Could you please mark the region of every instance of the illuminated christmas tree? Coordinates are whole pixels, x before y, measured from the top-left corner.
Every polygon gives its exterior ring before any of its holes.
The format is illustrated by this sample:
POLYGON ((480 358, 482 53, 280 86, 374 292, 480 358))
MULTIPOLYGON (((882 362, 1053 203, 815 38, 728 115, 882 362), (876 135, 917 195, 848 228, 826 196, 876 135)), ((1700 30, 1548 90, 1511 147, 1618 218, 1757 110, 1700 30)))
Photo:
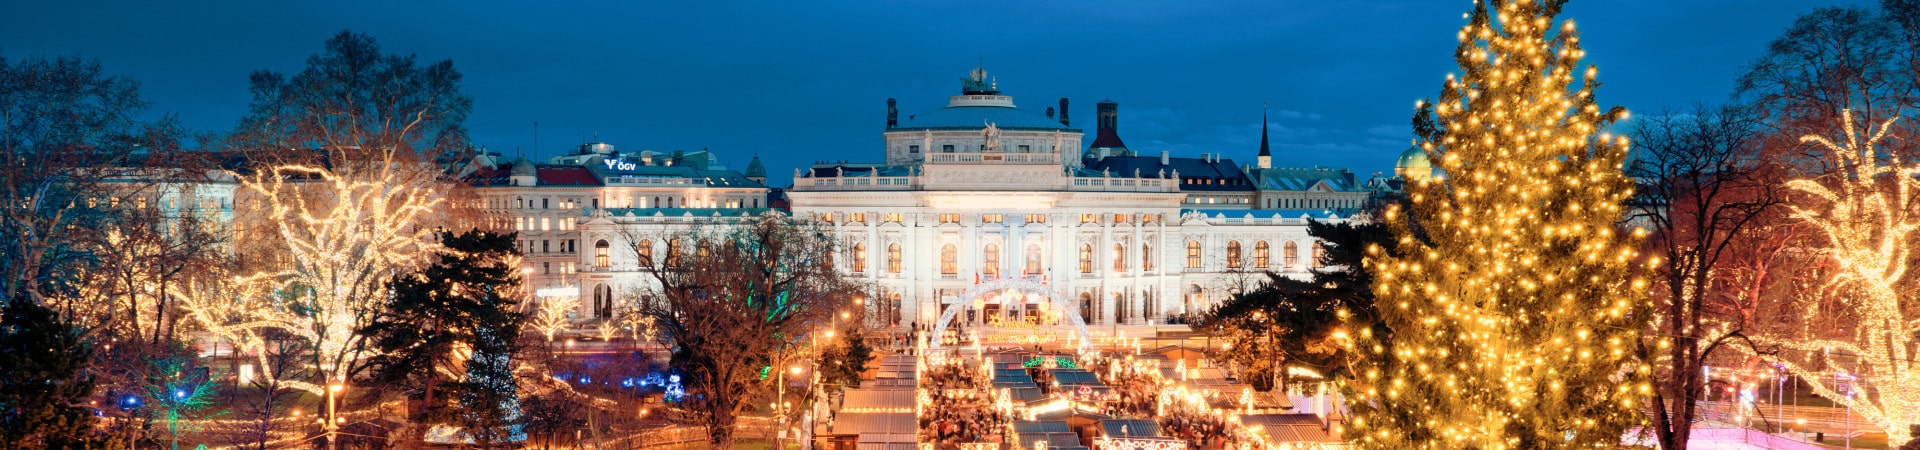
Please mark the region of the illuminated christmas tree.
POLYGON ((1615 446, 1629 428, 1643 421, 1639 408, 1648 391, 1648 368, 1634 359, 1630 350, 1649 317, 1636 250, 1642 231, 1624 232, 1618 228, 1633 186, 1621 167, 1629 151, 1626 139, 1602 131, 1627 114, 1622 108, 1601 109, 1594 100, 1597 70, 1579 63, 1583 54, 1572 23, 1554 21, 1564 1, 1478 1, 1460 33, 1456 58, 1464 73, 1447 79, 1439 102, 1422 106, 1414 121, 1420 144, 1445 177, 1409 185, 1410 208, 1392 208, 1384 215, 1398 238, 1397 257, 1374 246, 1368 256, 1381 324, 1362 331, 1354 343, 1361 359, 1347 396, 1354 416, 1345 437, 1365 448, 1478 448, 1615 446))

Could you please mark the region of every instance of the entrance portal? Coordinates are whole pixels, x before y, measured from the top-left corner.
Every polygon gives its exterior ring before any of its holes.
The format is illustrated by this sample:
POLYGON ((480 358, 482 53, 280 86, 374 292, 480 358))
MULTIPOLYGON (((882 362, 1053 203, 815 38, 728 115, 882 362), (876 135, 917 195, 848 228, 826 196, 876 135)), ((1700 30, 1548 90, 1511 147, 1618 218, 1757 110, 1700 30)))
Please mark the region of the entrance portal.
POLYGON ((930 348, 938 348, 949 324, 962 314, 970 316, 967 320, 992 325, 1024 324, 1035 327, 1070 324, 1078 337, 1077 351, 1085 352, 1091 348, 1091 338, 1084 320, 1078 312, 1077 306, 1062 293, 1054 291, 1047 284, 1034 280, 1010 277, 997 279, 977 284, 950 300, 942 299, 944 311, 934 325, 928 344, 930 348), (1033 303, 1030 307, 1028 299, 1040 296, 1044 303, 1033 303), (977 310, 970 308, 976 303, 982 303, 977 310))

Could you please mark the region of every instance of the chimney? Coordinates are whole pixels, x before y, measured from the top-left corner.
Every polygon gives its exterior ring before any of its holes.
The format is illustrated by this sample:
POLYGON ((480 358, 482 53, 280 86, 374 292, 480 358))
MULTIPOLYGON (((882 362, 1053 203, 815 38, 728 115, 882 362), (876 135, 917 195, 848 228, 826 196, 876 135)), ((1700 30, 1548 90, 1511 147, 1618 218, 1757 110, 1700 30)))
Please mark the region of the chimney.
MULTIPOLYGON (((1120 150, 1125 150, 1126 146, 1118 136, 1117 131, 1117 112, 1118 104, 1110 100, 1104 100, 1096 104, 1097 133, 1089 148, 1106 148, 1120 150)), ((1109 154, 1119 155, 1128 153, 1121 151, 1109 152, 1109 154)))
POLYGON ((897 119, 896 98, 887 98, 887 115, 886 128, 891 129, 897 127, 897 119))
POLYGON ((1070 122, 1068 112, 1068 108, 1069 102, 1067 97, 1061 97, 1059 104, 1059 122, 1064 126, 1070 126, 1070 122))
POLYGON ((1166 150, 1162 150, 1160 156, 1160 164, 1164 166, 1166 165, 1170 165, 1170 152, 1166 150))
POLYGON ((1045 114, 1049 119, 1053 119, 1055 114, 1055 107, 1049 107, 1045 109, 1045 114))

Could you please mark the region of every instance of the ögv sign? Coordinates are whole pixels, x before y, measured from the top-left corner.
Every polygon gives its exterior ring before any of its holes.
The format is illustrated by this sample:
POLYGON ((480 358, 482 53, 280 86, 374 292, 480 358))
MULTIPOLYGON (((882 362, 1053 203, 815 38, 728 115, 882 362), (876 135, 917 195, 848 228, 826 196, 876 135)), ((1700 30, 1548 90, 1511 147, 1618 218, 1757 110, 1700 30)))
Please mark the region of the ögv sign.
POLYGON ((602 161, 606 166, 608 170, 623 171, 631 171, 637 168, 637 164, 620 161, 615 159, 607 159, 602 161))

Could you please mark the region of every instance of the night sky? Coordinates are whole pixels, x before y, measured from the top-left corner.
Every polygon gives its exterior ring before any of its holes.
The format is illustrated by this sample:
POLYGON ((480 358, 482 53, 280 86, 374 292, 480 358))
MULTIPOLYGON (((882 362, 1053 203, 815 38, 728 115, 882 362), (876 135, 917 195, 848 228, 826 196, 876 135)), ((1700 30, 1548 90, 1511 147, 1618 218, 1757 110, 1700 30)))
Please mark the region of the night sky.
MULTIPOLYGON (((756 154, 764 159, 775 187, 787 185, 794 168, 822 160, 880 160, 886 98, 898 97, 902 116, 940 108, 979 60, 1020 107, 1040 111, 1070 96, 1073 122, 1092 138, 1094 103, 1108 98, 1121 103, 1120 133, 1132 149, 1148 155, 1167 149, 1180 157, 1219 152, 1247 165, 1257 150, 1262 103, 1271 104, 1275 165, 1348 167, 1362 175, 1391 170, 1393 156, 1407 147, 1414 100, 1436 95, 1445 75, 1455 69, 1450 55, 1468 0, 1171 2, 1157 1, 1019 2, 974 1, 760 2, 537 2, 433 1, 187 2, 8 1, 0 5, 0 52, 10 57, 75 54, 99 59, 109 72, 138 79, 155 115, 174 112, 191 129, 230 131, 249 101, 246 76, 256 68, 296 73, 328 37, 344 29, 372 34, 387 53, 412 53, 427 61, 451 58, 465 77, 463 91, 475 99, 468 125, 475 143, 508 155, 551 156, 594 136, 623 150, 713 150, 737 170, 756 154)), ((1580 26, 1590 62, 1600 65, 1600 102, 1626 106, 1640 115, 1727 99, 1734 80, 1796 16, 1824 4, 1875 4, 1865 0, 1575 0, 1563 15, 1580 26)))

